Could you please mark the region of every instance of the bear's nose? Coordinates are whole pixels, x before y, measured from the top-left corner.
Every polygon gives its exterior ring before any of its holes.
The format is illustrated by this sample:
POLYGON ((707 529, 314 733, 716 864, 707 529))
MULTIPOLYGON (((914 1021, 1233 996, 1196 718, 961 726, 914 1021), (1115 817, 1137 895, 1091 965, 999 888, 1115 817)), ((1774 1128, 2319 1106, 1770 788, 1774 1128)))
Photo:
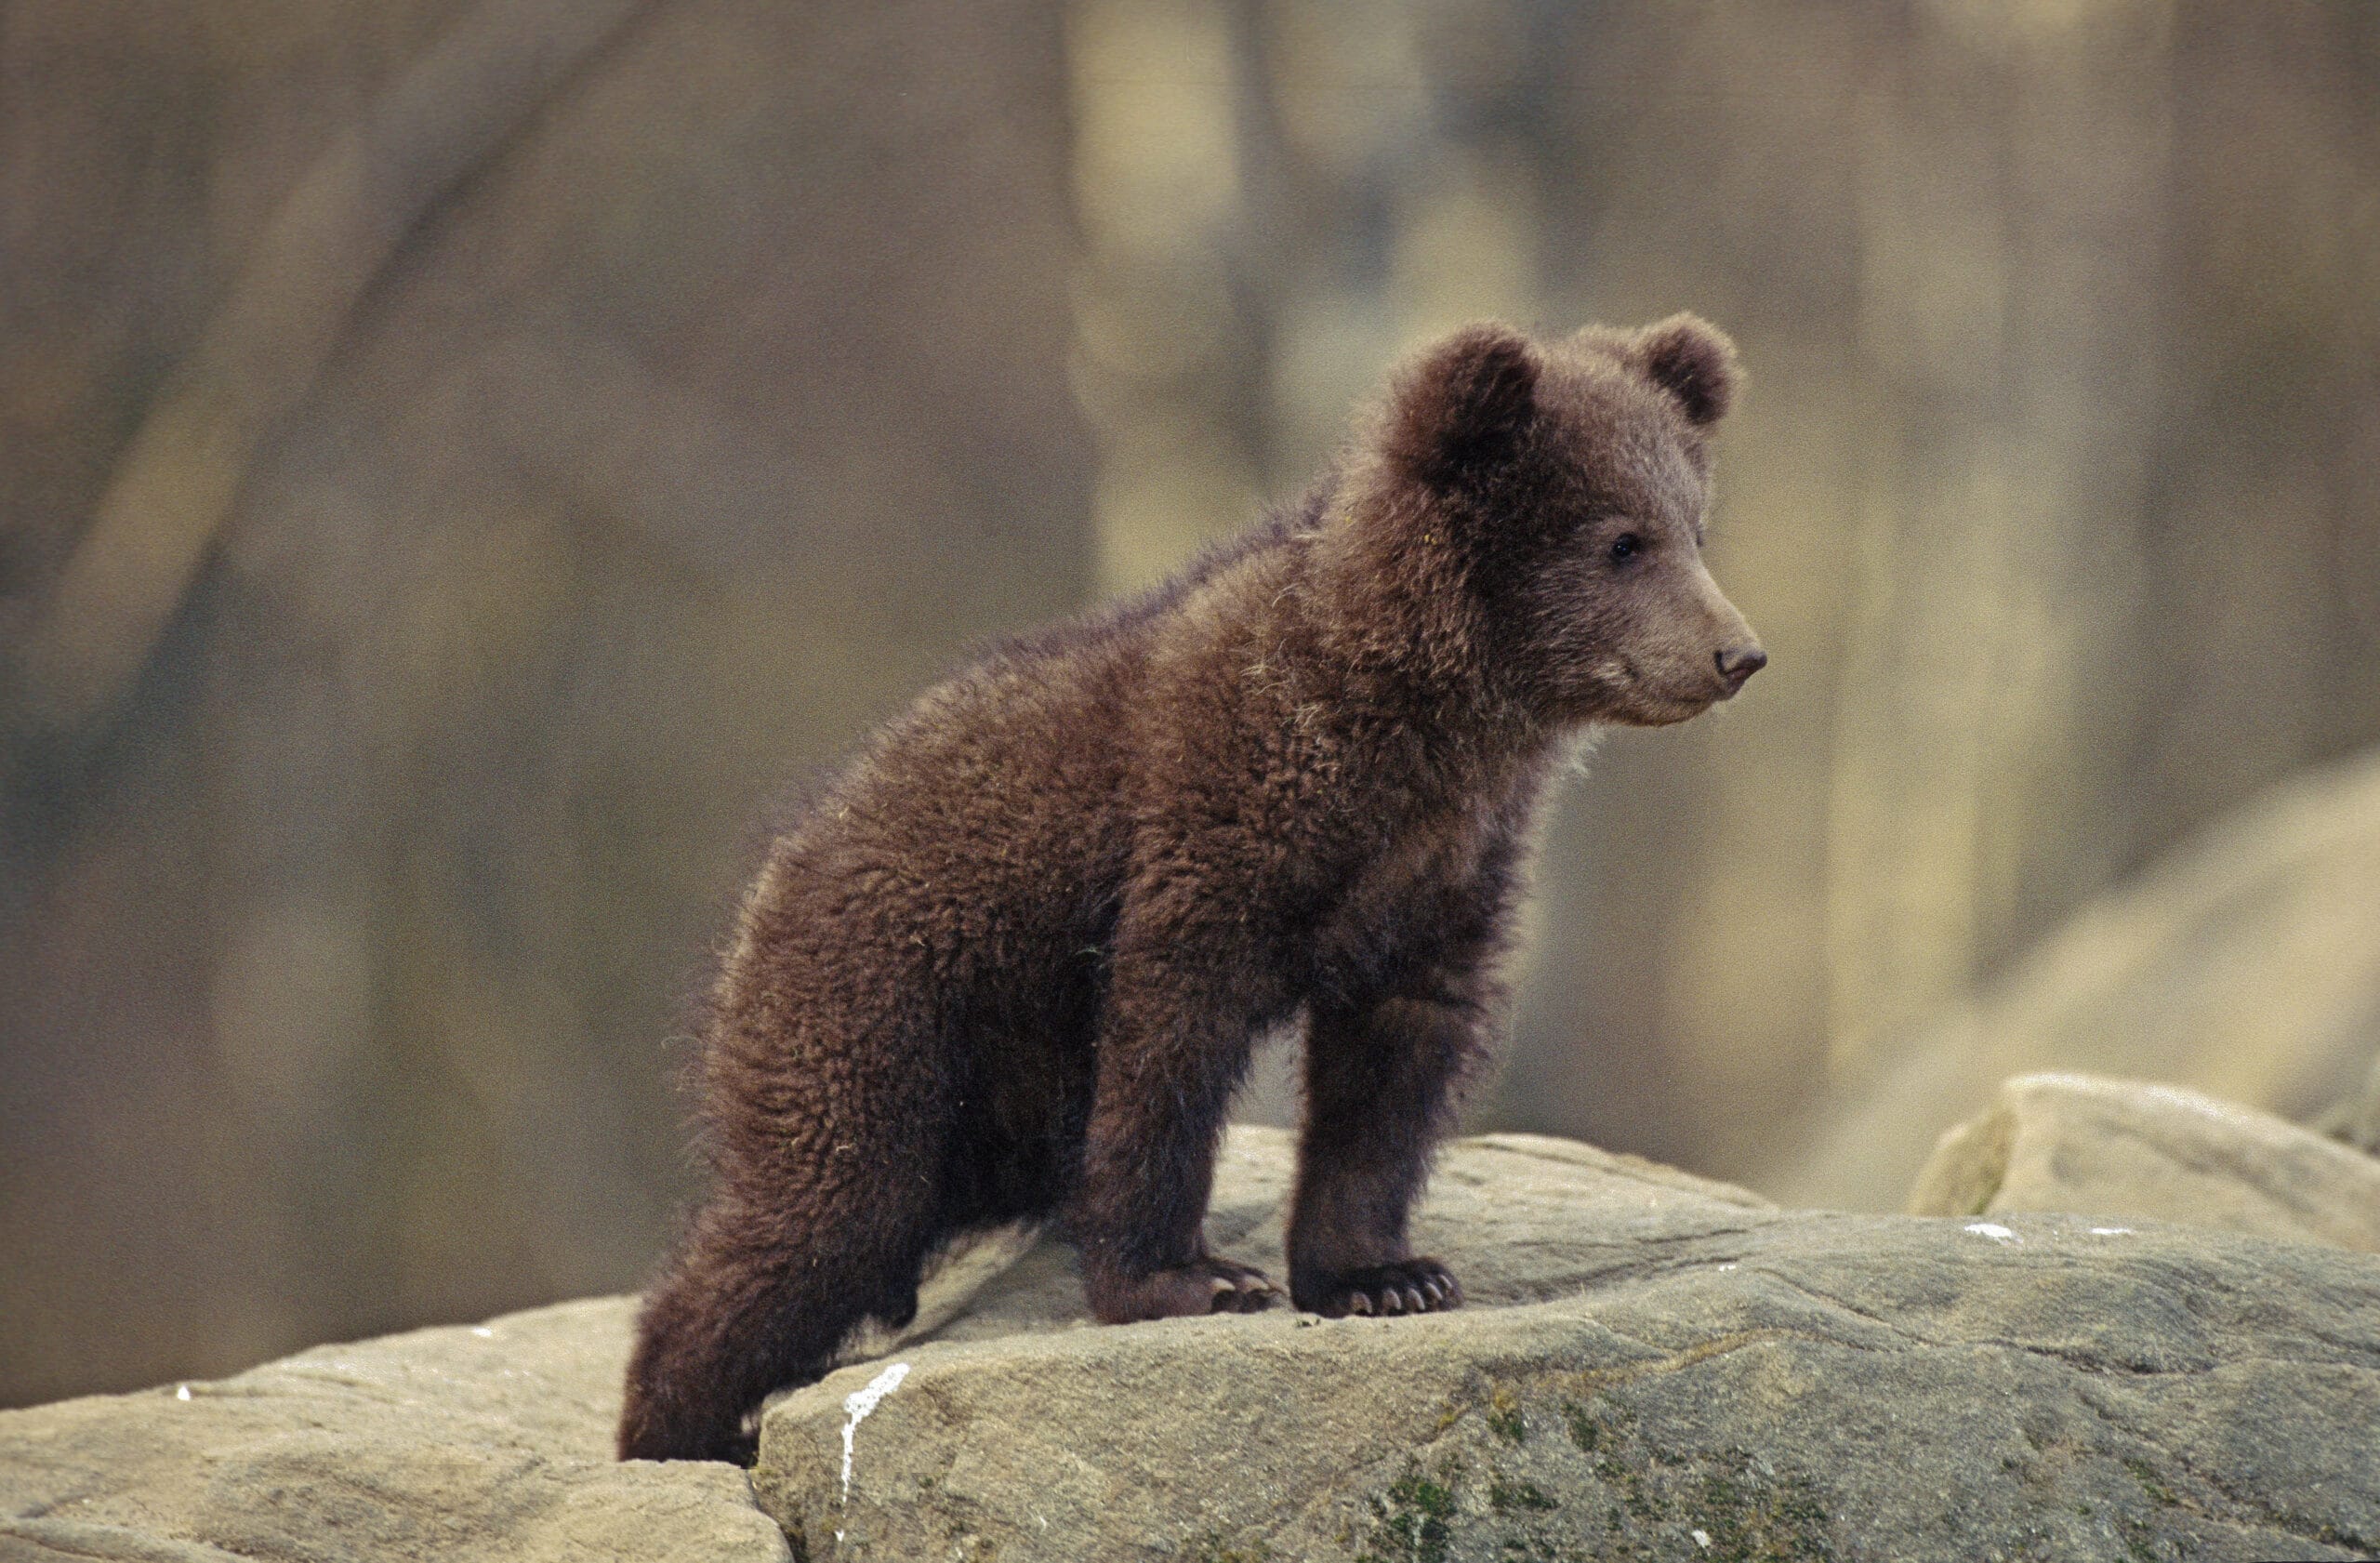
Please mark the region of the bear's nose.
POLYGON ((1714 654, 1716 667, 1722 678, 1734 687, 1739 688, 1754 673, 1766 665, 1768 659, 1765 651, 1756 644, 1722 649, 1714 654))

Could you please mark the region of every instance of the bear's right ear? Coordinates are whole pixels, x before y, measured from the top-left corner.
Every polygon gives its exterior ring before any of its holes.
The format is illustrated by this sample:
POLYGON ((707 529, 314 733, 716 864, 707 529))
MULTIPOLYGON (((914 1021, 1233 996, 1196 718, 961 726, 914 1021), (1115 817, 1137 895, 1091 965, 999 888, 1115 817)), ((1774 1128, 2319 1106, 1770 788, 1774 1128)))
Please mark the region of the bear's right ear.
POLYGON ((1399 382, 1390 403, 1386 436, 1386 452, 1401 470, 1436 487, 1454 487, 1480 470, 1506 459, 1534 421, 1540 362, 1535 347, 1511 328, 1492 324, 1468 326, 1424 351, 1399 382))

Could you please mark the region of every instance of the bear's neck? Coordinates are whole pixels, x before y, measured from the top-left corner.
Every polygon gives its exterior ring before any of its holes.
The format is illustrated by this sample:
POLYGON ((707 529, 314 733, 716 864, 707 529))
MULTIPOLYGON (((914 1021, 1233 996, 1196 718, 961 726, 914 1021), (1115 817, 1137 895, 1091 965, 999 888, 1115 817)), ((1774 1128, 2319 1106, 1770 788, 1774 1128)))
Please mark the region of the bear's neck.
POLYGON ((1416 503, 1357 478, 1329 489, 1299 563, 1300 589, 1281 595, 1278 610, 1296 616, 1316 696, 1343 722, 1347 742, 1374 752, 1370 762, 1435 793, 1460 794, 1495 788, 1555 754, 1566 735, 1531 713, 1493 663, 1477 598, 1449 529, 1416 503))

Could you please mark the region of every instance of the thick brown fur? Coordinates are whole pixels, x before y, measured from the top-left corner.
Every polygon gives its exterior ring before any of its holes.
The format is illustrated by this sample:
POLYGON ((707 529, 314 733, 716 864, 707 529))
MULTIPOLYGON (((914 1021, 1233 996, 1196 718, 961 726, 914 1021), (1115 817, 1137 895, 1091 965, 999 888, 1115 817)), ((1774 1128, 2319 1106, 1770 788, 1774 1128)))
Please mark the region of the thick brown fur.
POLYGON ((1734 350, 1713 327, 1683 315, 1632 335, 1595 328, 1541 346, 1494 325, 1462 330, 1411 361, 1343 464, 1303 501, 1134 603, 998 648, 919 699, 775 844, 747 899, 717 988, 701 1067, 712 1186, 643 1309, 618 1441, 623 1458, 749 1458, 751 1415, 770 1390, 816 1378, 856 1327, 908 1319, 928 1255, 957 1234, 1025 1216, 1059 1215, 1078 1244, 1091 1309, 1109 1322, 1264 1306, 1276 1294, 1265 1277, 1207 1253, 1201 1233, 1219 1132, 1258 1033, 1302 1016, 1307 1107, 1289 1238, 1289 1291, 1299 1306, 1327 1314, 1423 1312, 1460 1302, 1455 1278, 1406 1245, 1407 1214, 1501 1005, 1496 965, 1544 789, 1569 738, 1590 724, 1678 722, 1733 694, 1765 657, 1700 563, 1710 431, 1736 387, 1734 350))

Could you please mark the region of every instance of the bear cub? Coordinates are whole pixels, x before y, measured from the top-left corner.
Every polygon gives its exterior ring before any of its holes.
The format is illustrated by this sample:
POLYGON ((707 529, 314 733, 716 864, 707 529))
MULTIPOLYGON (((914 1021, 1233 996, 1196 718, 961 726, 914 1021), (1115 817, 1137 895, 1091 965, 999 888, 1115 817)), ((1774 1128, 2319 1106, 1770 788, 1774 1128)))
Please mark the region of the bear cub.
POLYGON ((1584 727, 1681 722, 1734 695, 1766 658, 1701 560, 1712 430, 1738 385, 1733 344, 1706 322, 1683 314, 1632 334, 1595 326, 1541 344, 1493 324, 1460 330, 1412 358, 1339 466, 1303 500, 1133 603, 992 650, 891 722, 774 847, 748 894, 715 989, 699 1070, 710 1187, 642 1309, 617 1443, 622 1458, 749 1460, 763 1396, 821 1376, 857 1330, 909 1322, 928 1260, 972 1231, 1051 1215, 1077 1242, 1091 1311, 1107 1323, 1263 1307, 1278 1294, 1264 1275, 1208 1253, 1201 1235, 1219 1134, 1257 1035, 1293 1019, 1304 1029, 1304 1122, 1288 1239, 1289 1297, 1320 1315, 1414 1313, 1460 1304, 1456 1277, 1407 1247, 1407 1214, 1501 1007, 1497 964, 1548 780, 1584 727))

